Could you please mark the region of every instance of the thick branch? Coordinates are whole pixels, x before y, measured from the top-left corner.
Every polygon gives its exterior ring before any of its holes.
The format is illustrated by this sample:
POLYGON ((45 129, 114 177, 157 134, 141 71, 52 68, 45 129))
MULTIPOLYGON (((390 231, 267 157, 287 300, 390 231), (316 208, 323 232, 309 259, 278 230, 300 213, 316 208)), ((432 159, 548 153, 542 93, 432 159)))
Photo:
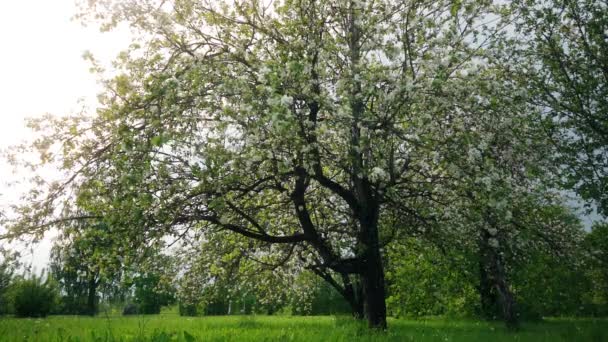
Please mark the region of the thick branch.
POLYGON ((202 215, 196 217, 197 219, 211 223, 239 234, 253 239, 270 243, 295 243, 302 242, 307 240, 306 234, 296 233, 292 235, 284 236, 277 236, 271 235, 264 233, 264 234, 251 231, 241 226, 229 223, 222 223, 217 216, 202 215))

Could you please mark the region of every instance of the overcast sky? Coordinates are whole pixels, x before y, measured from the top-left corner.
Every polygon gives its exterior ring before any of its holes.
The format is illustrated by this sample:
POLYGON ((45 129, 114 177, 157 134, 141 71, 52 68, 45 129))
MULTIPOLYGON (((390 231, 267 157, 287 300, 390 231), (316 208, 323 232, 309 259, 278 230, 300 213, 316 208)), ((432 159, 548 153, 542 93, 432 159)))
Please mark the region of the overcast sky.
MULTIPOLYGON (((70 19, 76 12, 75 0, 2 0, 0 4, 0 151, 25 139, 30 134, 24 125, 24 119, 29 116, 37 116, 47 113, 58 115, 70 114, 80 109, 78 99, 83 99, 94 109, 96 95, 100 90, 95 76, 88 71, 89 66, 82 56, 85 51, 89 50, 103 63, 107 65, 117 53, 128 45, 129 37, 126 31, 102 34, 94 27, 85 28, 77 22, 70 19)), ((11 168, 0 158, 0 207, 5 206, 16 198, 18 190, 7 188, 4 183, 13 177, 11 168)), ((47 263, 50 242, 47 238, 42 244, 34 248, 34 254, 25 255, 24 260, 39 269, 47 263)))

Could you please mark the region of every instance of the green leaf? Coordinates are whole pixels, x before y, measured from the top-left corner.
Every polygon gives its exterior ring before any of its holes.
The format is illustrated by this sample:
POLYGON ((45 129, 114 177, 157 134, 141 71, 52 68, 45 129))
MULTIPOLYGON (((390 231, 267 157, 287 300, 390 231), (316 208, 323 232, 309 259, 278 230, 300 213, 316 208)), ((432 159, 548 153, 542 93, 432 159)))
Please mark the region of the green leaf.
POLYGON ((452 16, 456 16, 462 5, 462 4, 461 0, 455 0, 452 4, 451 9, 450 7, 450 12, 452 16))
POLYGON ((157 146, 157 147, 162 145, 164 141, 162 135, 157 135, 159 136, 156 136, 151 139, 151 143, 153 146, 157 146))

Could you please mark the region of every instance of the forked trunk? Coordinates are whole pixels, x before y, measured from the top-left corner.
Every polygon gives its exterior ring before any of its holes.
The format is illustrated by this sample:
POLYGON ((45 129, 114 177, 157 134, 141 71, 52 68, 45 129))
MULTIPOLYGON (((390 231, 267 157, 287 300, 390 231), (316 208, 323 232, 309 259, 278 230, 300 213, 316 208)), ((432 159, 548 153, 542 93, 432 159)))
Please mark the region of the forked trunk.
POLYGON ((505 269, 504 270, 503 261, 501 256, 497 249, 489 244, 489 240, 496 237, 492 237, 485 229, 481 234, 480 253, 480 296, 482 309, 483 313, 486 318, 492 318, 498 310, 508 329, 514 329, 518 327, 518 318, 515 297, 509 287, 505 269))
POLYGON ((350 276, 347 274, 342 274, 342 277, 344 285, 344 291, 343 293, 344 297, 349 304, 351 308, 353 317, 356 319, 361 319, 365 318, 362 287, 356 283, 352 283, 350 276))
POLYGON ((516 303, 515 298, 513 294, 510 290, 504 278, 499 278, 496 285, 500 298, 501 305, 503 318, 506 324, 507 328, 512 329, 517 329, 519 324, 516 307, 516 303))

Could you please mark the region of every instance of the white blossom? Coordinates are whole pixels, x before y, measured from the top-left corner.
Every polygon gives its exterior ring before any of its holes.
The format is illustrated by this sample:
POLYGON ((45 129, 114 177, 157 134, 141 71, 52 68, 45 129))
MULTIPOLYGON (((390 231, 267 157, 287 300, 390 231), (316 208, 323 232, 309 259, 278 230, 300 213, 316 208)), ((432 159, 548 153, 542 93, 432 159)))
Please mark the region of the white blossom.
POLYGON ((381 168, 379 167, 374 167, 371 171, 371 172, 369 176, 370 181, 375 182, 383 181, 388 179, 389 176, 388 173, 381 168))
POLYGON ((287 95, 283 95, 280 101, 282 105, 287 106, 291 106, 293 103, 293 97, 287 95))
POLYGON ((220 224, 228 224, 228 222, 229 222, 227 217, 223 216, 222 215, 219 219, 220 224))

